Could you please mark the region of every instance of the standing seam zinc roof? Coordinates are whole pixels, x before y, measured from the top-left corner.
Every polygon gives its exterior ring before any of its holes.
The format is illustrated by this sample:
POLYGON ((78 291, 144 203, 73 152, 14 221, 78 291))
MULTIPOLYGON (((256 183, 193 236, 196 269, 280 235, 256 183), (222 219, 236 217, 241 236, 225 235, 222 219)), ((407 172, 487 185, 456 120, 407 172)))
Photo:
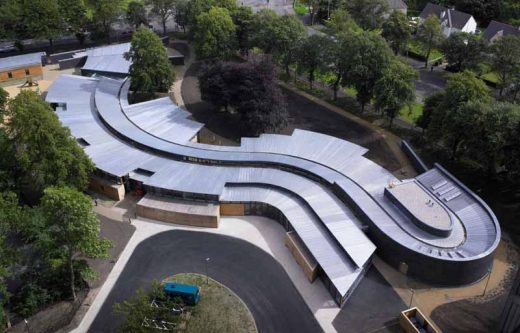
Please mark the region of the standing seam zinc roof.
MULTIPOLYGON (((61 77, 50 89, 46 100, 67 103, 67 111, 58 112, 59 117, 77 138, 82 138, 92 145, 85 148, 99 169, 117 176, 129 175, 152 187, 171 189, 176 191, 216 195, 223 199, 231 196, 230 185, 242 185, 251 189, 241 193, 251 198, 253 189, 268 187, 272 192, 261 191, 257 193, 281 193, 290 198, 297 198, 296 202, 312 211, 332 242, 348 259, 334 262, 351 262, 350 266, 343 264, 342 274, 319 255, 321 248, 305 243, 340 292, 350 288, 339 281, 351 281, 347 273, 363 266, 373 252, 374 246, 358 228, 360 223, 336 196, 347 197, 348 202, 366 215, 375 227, 412 252, 444 261, 470 261, 493 252, 500 236, 498 225, 466 212, 476 206, 489 214, 489 209, 483 206, 469 194, 464 201, 454 199, 461 207, 448 207, 457 217, 454 222, 466 237, 460 245, 454 246, 419 229, 404 216, 394 210, 382 193, 389 181, 397 181, 389 172, 363 157, 366 149, 342 140, 307 131, 295 131, 292 136, 263 135, 259 138, 245 138, 239 147, 229 147, 177 142, 173 136, 166 139, 156 134, 173 125, 179 118, 166 118, 162 125, 149 118, 137 115, 141 103, 130 106, 125 98, 129 82, 103 78, 89 81, 72 77, 61 77), (89 93, 68 94, 64 97, 54 92, 64 88, 90 91, 90 108, 86 108, 87 102, 78 102, 75 98, 89 93), (149 169, 154 175, 148 177, 132 173, 137 168, 149 169), (83 106, 70 113, 69 104, 83 106), (475 233, 483 224, 486 230, 475 233)), ((142 104, 144 114, 150 104, 142 104)))

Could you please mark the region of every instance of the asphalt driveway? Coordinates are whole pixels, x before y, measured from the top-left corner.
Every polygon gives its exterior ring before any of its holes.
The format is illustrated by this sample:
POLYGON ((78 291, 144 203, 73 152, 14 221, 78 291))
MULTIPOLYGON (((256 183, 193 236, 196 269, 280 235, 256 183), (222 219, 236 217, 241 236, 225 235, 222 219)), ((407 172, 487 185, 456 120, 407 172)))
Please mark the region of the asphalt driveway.
POLYGON ((321 328, 281 265, 268 254, 253 245, 239 239, 207 233, 175 230, 162 233, 145 240, 137 247, 89 330, 89 332, 115 332, 123 319, 111 312, 113 304, 124 300, 132 296, 138 288, 148 288, 153 279, 161 280, 175 274, 189 272, 205 274, 205 258, 209 257, 208 275, 233 290, 246 304, 252 313, 260 332, 322 332, 321 328))

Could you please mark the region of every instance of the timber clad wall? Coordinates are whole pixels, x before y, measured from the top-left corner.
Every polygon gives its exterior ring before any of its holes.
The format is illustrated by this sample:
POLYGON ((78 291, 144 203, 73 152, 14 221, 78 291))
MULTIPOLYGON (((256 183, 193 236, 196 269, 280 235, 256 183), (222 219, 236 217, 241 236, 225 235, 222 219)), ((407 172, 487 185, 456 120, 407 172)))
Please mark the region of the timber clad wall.
POLYGON ((220 215, 225 216, 244 216, 245 214, 244 204, 220 204, 220 215))
POLYGON ((310 254, 307 250, 303 248, 303 245, 296 234, 293 232, 287 232, 286 235, 285 244, 295 259, 295 260, 303 270, 305 275, 311 283, 316 279, 318 271, 318 266, 316 260, 312 258, 310 254))
POLYGON ((218 205, 210 204, 203 204, 199 202, 192 202, 174 199, 148 194, 137 203, 136 210, 136 214, 142 217, 178 224, 202 227, 217 228, 219 221, 219 209, 218 205))
POLYGON ((43 73, 41 65, 34 65, 27 67, 7 70, 0 72, 0 82, 11 80, 17 80, 22 79, 28 77, 32 77, 37 79, 42 77, 43 73), (12 73, 12 77, 10 78, 8 73, 12 73), (26 74, 26 70, 29 70, 29 75, 26 74))
POLYGON ((124 185, 120 184, 115 184, 102 178, 92 175, 89 180, 89 188, 96 192, 104 195, 114 200, 119 201, 124 199, 125 193, 124 185))

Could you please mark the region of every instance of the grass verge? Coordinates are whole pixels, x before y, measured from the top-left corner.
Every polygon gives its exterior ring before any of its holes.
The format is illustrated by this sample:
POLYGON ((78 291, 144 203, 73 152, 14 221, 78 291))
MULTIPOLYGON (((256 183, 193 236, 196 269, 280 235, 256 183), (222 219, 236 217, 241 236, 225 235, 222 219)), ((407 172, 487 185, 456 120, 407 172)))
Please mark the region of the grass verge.
POLYGON ((422 115, 423 111, 423 105, 417 102, 414 102, 411 106, 411 108, 407 106, 404 107, 400 112, 400 118, 407 122, 411 124, 415 124, 415 122, 418 118, 418 117, 422 115))
POLYGON ((237 295, 229 289, 216 281, 210 278, 206 280, 206 276, 192 273, 185 273, 172 276, 164 280, 180 283, 198 285, 201 289, 201 297, 199 303, 192 308, 192 316, 188 321, 184 332, 188 333, 209 332, 233 332, 256 333, 257 331, 254 320, 249 310, 237 295))

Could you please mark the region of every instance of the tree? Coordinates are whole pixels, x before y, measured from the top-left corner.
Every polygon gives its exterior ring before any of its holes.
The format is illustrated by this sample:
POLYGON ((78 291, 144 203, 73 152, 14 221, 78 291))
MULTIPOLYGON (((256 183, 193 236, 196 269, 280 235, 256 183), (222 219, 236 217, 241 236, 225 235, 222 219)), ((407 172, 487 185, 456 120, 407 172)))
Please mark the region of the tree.
POLYGON ((41 208, 46 219, 47 224, 45 229, 46 237, 42 240, 43 246, 53 253, 55 257, 64 259, 63 264, 68 267, 70 288, 73 299, 76 300, 76 275, 91 276, 92 274, 85 262, 84 258, 103 258, 108 256, 108 250, 111 246, 111 242, 100 237, 100 223, 92 208, 91 198, 69 187, 51 187, 46 189, 42 199, 41 208), (76 265, 77 260, 82 265, 76 265), (78 272, 78 266, 83 269, 78 272))
POLYGON ((417 126, 423 129, 423 133, 429 126, 431 121, 432 115, 440 105, 444 99, 444 92, 437 92, 430 96, 426 97, 424 102, 423 111, 421 115, 417 118, 416 123, 417 126))
POLYGON ((114 303, 113 310, 116 314, 124 316, 124 322, 119 328, 120 332, 146 333, 151 332, 149 328, 143 327, 143 322, 144 318, 152 319, 159 318, 167 322, 174 323, 178 323, 181 317, 170 309, 179 309, 183 307, 182 301, 177 298, 172 298, 166 297, 160 282, 153 280, 149 292, 146 292, 142 289, 138 289, 133 297, 120 303, 114 303), (153 300, 160 300, 163 302, 161 307, 151 307, 150 305, 153 300))
POLYGON ((24 37, 29 38, 46 38, 49 40, 51 47, 53 44, 53 39, 61 34, 64 31, 63 22, 57 0, 22 0, 22 9, 21 16, 24 32, 24 37))
POLYGON ((466 153, 470 158, 484 167, 490 177, 495 177, 497 168, 503 166, 507 163, 509 152, 509 148, 516 143, 517 130, 520 124, 520 106, 509 103, 497 102, 493 103, 469 102, 463 108, 463 112, 467 113, 471 118, 471 124, 467 128, 468 133, 465 147, 466 153))
POLYGON ((394 59, 387 67, 383 69, 381 78, 378 79, 375 85, 375 106, 386 114, 390 120, 390 127, 391 127, 394 119, 403 107, 410 104, 415 101, 415 87, 414 80, 419 76, 413 68, 397 59, 394 59))
POLYGON ((153 31, 146 27, 141 27, 133 35, 130 49, 125 58, 132 61, 132 65, 130 66, 129 75, 132 81, 131 86, 132 90, 143 93, 148 96, 153 96, 157 91, 168 92, 175 79, 173 68, 168 58, 166 50, 159 37, 153 31))
POLYGON ((351 45, 353 43, 354 33, 346 31, 348 32, 343 32, 336 36, 336 42, 331 44, 329 49, 330 55, 330 69, 334 72, 335 78, 330 84, 333 90, 333 99, 337 101, 337 93, 342 81, 347 82, 348 80, 348 73, 351 69, 351 58, 353 55, 351 45))
POLYGON ((278 14, 272 10, 266 9, 262 9, 256 13, 253 18, 251 30, 252 31, 251 40, 251 45, 259 48, 266 54, 271 54, 273 50, 276 43, 277 29, 280 27, 278 14))
POLYGON ((74 33, 80 44, 83 44, 86 36, 84 29, 83 29, 87 21, 87 9, 85 4, 83 0, 58 0, 60 14, 64 21, 67 30, 74 33))
POLYGON ((207 12, 200 14, 197 18, 197 27, 194 38, 196 51, 199 57, 204 58, 212 58, 214 57, 226 59, 234 53, 236 49, 236 41, 235 37, 236 33, 236 28, 227 9, 218 7, 213 7, 207 12))
POLYGON ((504 89, 509 87, 514 77, 520 75, 520 37, 511 35, 507 35, 494 42, 491 48, 491 61, 493 70, 497 73, 499 81, 500 96, 502 96, 504 89))
POLYGON ((93 22, 101 29, 100 32, 105 39, 109 42, 111 27, 112 25, 123 12, 123 0, 88 0, 93 13, 92 14, 93 22))
POLYGON ((476 77, 475 74, 469 71, 464 72, 453 74, 448 81, 443 94, 443 98, 439 105, 432 114, 428 130, 428 135, 431 140, 443 142, 449 151, 452 159, 457 158, 462 144, 466 139, 469 133, 467 129, 471 115, 464 111, 464 106, 471 101, 475 103, 490 103, 491 101, 489 90, 484 82, 476 77))
POLYGON ((325 69, 329 64, 331 43, 333 43, 329 37, 318 35, 311 35, 304 39, 300 46, 297 57, 297 69, 299 73, 307 72, 309 86, 312 90, 315 78, 316 71, 325 69))
POLYGON ((253 19, 253 12, 251 7, 245 6, 241 6, 231 13, 233 22, 236 28, 236 38, 239 50, 242 54, 247 55, 250 48, 251 42, 251 37, 252 29, 251 27, 253 19))
POLYGON ((186 20, 189 31, 192 36, 195 34, 198 27, 198 21, 197 23, 198 16, 204 13, 209 11, 214 4, 214 0, 189 0, 187 9, 187 13, 186 20))
POLYGON ((0 127, 4 126, 7 137, 7 142, 14 150, 15 169, 10 171, 15 174, 16 187, 26 201, 30 203, 37 203, 40 196, 46 187, 54 185, 66 185, 81 190, 85 189, 88 183, 88 176, 94 169, 94 165, 78 144, 72 137, 69 130, 61 126, 60 122, 49 104, 45 102, 34 92, 25 90, 9 101, 4 120, 0 127))
POLYGON ((128 5, 126 12, 126 18, 129 24, 133 25, 135 27, 136 31, 142 23, 143 24, 147 25, 148 20, 147 19, 146 10, 144 6, 141 2, 137 1, 131 1, 128 5))
MULTIPOLYGON (((176 23, 183 29, 184 33, 186 32, 186 27, 188 23, 188 14, 189 0, 177 0, 175 1, 175 5, 174 18, 176 23)), ((165 22, 167 21, 163 21, 163 33, 165 33, 165 28, 166 30, 165 22)))
POLYGON ((455 0, 454 3, 457 10, 468 13, 473 15, 479 24, 479 26, 487 26, 492 19, 497 18, 500 8, 500 1, 478 0, 455 0))
POLYGON ((23 24, 21 19, 22 15, 22 6, 21 1, 0 1, 0 39, 7 39, 18 40, 23 38, 22 33, 23 24))
POLYGON ((199 83, 202 99, 211 102, 219 111, 222 107, 227 111, 234 111, 239 114, 246 130, 248 135, 255 135, 267 131, 275 131, 286 126, 287 120, 287 114, 285 98, 276 83, 275 67, 268 61, 263 61, 259 63, 245 63, 239 64, 230 62, 226 63, 217 62, 213 64, 206 64, 199 76, 199 83))
POLYGON ((485 55, 485 49, 486 47, 484 41, 476 35, 462 32, 454 32, 446 39, 445 39, 441 45, 441 49, 445 55, 446 60, 455 71, 462 71, 468 69, 476 69, 483 60, 485 55))
POLYGON ((331 12, 330 19, 324 22, 326 26, 331 33, 331 34, 336 35, 343 33, 355 31, 359 31, 360 29, 348 11, 344 9, 337 9, 331 12))
POLYGON ((348 85, 352 85, 357 89, 357 94, 356 98, 361 107, 361 112, 364 112, 366 104, 370 102, 374 94, 374 87, 377 81, 382 75, 383 69, 387 67, 393 57, 393 53, 386 42, 381 36, 368 32, 363 32, 358 34, 354 34, 352 40, 350 47, 351 56, 349 68, 347 75, 347 79, 342 83, 348 85))
POLYGON ((148 0, 148 4, 152 7, 151 12, 155 17, 159 18, 163 28, 163 34, 166 35, 166 25, 167 21, 173 14, 176 7, 180 1, 174 0, 148 0))
POLYGON ((408 42, 411 37, 412 29, 406 16, 406 15, 401 12, 397 11, 393 11, 390 15, 388 19, 383 23, 381 36, 386 39, 395 54, 399 54, 405 50, 406 50, 408 42))
POLYGON ((425 19, 423 23, 418 27, 417 35, 416 37, 421 45, 425 52, 425 69, 428 65, 429 59, 432 49, 440 44, 443 39, 443 35, 439 19, 436 16, 432 15, 425 19))
POLYGON ((278 28, 275 35, 276 39, 276 43, 274 46, 274 51, 276 55, 281 61, 287 75, 289 77, 290 65, 294 63, 295 54, 297 53, 298 47, 307 35, 307 30, 301 21, 295 15, 283 15, 278 20, 278 28))
POLYGON ((387 14, 389 10, 389 5, 387 0, 345 0, 344 4, 345 8, 352 16, 355 20, 359 26, 366 30, 371 30, 380 28, 384 20, 385 14, 387 14))

